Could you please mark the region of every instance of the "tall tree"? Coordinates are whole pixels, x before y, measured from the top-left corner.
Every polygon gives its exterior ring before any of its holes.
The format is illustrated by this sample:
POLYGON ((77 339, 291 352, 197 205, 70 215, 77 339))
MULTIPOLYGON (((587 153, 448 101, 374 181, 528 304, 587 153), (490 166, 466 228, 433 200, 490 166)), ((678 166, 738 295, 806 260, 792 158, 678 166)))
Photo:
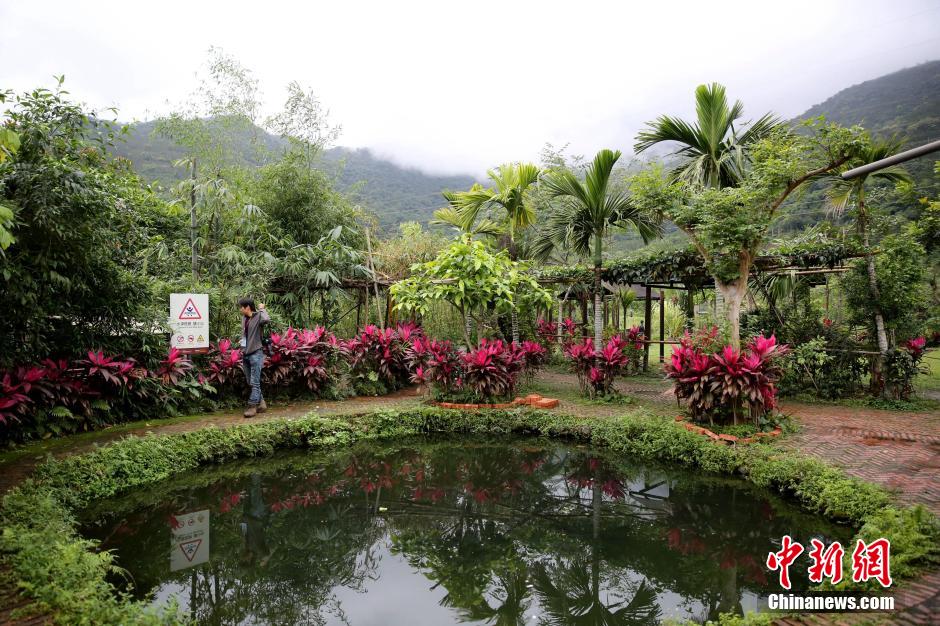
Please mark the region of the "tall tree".
POLYGON ((692 123, 663 114, 637 135, 635 150, 638 154, 662 142, 676 142, 681 146, 674 154, 683 158, 683 162, 671 173, 673 177, 697 185, 712 187, 735 186, 741 182, 746 166, 748 148, 758 141, 766 137, 781 124, 780 119, 771 113, 767 113, 753 123, 735 125, 743 116, 743 103, 739 100, 729 107, 725 87, 717 83, 698 86, 695 92, 697 121, 692 123), (742 132, 740 127, 747 125, 747 129, 742 132))
MULTIPOLYGON (((871 245, 870 209, 866 203, 866 186, 867 182, 886 181, 894 183, 911 182, 910 176, 903 167, 893 166, 869 174, 865 174, 849 180, 836 179, 828 190, 828 197, 834 212, 838 215, 843 214, 850 206, 854 207, 854 219, 858 235, 864 250, 870 292, 879 352, 885 355, 890 347, 885 325, 884 315, 879 303, 880 296, 874 256, 871 245)), ((874 139, 856 147, 851 154, 850 167, 856 167, 872 163, 898 153, 902 147, 902 142, 895 139, 874 139)))
POLYGON ((586 169, 583 183, 571 170, 560 170, 546 177, 544 183, 549 193, 557 202, 534 248, 541 257, 549 254, 555 246, 567 248, 584 257, 592 257, 594 265, 594 340, 596 349, 601 350, 603 333, 602 272, 604 239, 616 228, 634 227, 646 243, 661 233, 660 221, 652 212, 635 205, 625 192, 610 189, 611 173, 622 152, 602 149, 586 169))
POLYGON ((749 163, 739 184, 731 187, 706 187, 662 174, 659 168, 653 167, 635 176, 631 183, 634 202, 651 210, 658 210, 685 232, 701 255, 714 279, 717 291, 722 294, 726 329, 735 348, 740 348, 740 309, 747 290, 750 270, 765 244, 773 221, 782 212, 784 203, 790 195, 804 184, 836 170, 849 160, 851 151, 864 141, 859 127, 848 129, 833 125, 818 125, 808 134, 797 134, 780 127, 750 147, 749 163))
MULTIPOLYGON (((535 220, 535 212, 527 201, 526 194, 538 181, 540 170, 536 165, 528 163, 511 163, 487 171, 488 178, 493 182, 493 187, 485 188, 481 185, 474 185, 469 191, 452 193, 449 199, 456 211, 460 226, 466 230, 470 230, 481 212, 489 210, 501 213, 509 243, 509 254, 512 261, 518 260, 516 241, 516 234, 532 225, 535 220)), ((519 342, 518 317, 514 308, 511 313, 512 327, 512 341, 519 342)))

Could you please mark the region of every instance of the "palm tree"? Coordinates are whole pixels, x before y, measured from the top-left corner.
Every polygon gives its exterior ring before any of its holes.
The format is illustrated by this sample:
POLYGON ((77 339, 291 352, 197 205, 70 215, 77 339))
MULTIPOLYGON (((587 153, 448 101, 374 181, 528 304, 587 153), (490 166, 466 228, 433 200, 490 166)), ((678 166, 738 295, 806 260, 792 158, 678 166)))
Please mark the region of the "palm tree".
POLYGON ((725 87, 717 83, 698 86, 695 92, 697 121, 693 124, 677 118, 664 115, 647 124, 647 129, 638 133, 635 148, 637 154, 659 143, 671 141, 682 145, 674 154, 685 158, 683 163, 672 172, 673 177, 695 184, 717 188, 735 186, 740 182, 745 167, 748 147, 757 141, 769 135, 782 121, 769 112, 753 123, 741 134, 734 123, 742 117, 744 104, 739 100, 729 107, 725 87))
POLYGON ((601 350, 603 327, 602 296, 601 278, 604 240, 612 229, 633 226, 646 243, 661 233, 661 225, 658 219, 633 205, 625 192, 609 190, 612 169, 621 155, 620 151, 605 149, 598 152, 591 165, 587 168, 584 182, 580 181, 571 171, 563 170, 547 176, 544 181, 550 195, 558 202, 535 246, 540 256, 547 256, 555 246, 565 247, 584 257, 593 256, 594 265, 594 340, 596 349, 601 350))
MULTIPOLYGON (((529 163, 513 163, 502 165, 487 172, 487 176, 493 183, 493 187, 487 189, 477 183, 469 191, 452 193, 448 199, 456 211, 460 226, 465 230, 470 230, 483 210, 495 210, 504 214, 505 229, 509 240, 509 257, 514 261, 518 259, 516 244, 516 233, 532 225, 535 220, 535 213, 526 197, 526 192, 539 180, 540 170, 536 165, 529 163)), ((518 318, 514 309, 512 315, 512 340, 519 342, 518 318)))
MULTIPOLYGON (((910 182, 911 178, 905 169, 899 166, 893 166, 847 180, 837 178, 828 190, 829 201, 833 211, 837 216, 843 214, 849 205, 855 203, 855 225, 864 250, 879 350, 883 355, 888 351, 889 346, 883 314, 880 305, 880 296, 874 258, 870 246, 870 234, 869 230, 870 216, 866 201, 866 184, 870 178, 894 183, 910 182)), ((899 152, 903 146, 901 141, 894 139, 875 139, 855 149, 849 167, 859 167, 891 156, 899 152)))

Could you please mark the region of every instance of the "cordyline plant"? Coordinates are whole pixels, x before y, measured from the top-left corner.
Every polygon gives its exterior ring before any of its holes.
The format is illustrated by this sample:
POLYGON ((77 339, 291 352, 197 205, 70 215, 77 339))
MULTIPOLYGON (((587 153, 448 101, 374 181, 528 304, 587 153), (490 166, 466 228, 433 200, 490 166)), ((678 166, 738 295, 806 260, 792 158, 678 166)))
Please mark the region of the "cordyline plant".
POLYGON ((538 318, 536 325, 536 333, 542 346, 547 349, 558 342, 560 337, 562 348, 563 349, 572 344, 577 333, 577 324, 570 318, 564 318, 560 323, 548 321, 543 318, 538 318))
POLYGON ((711 424, 717 418, 730 418, 737 425, 739 416, 749 416, 757 426, 761 418, 776 407, 777 384, 782 374, 778 358, 788 352, 788 346, 778 344, 773 334, 768 338, 761 336, 754 337, 741 352, 730 345, 712 353, 718 333, 717 328, 691 335, 687 332, 664 367, 667 379, 673 380, 677 401, 685 400, 693 419, 699 421, 707 418, 711 424))
POLYGON ((428 386, 437 399, 446 400, 462 399, 486 403, 510 399, 522 380, 533 375, 545 362, 548 352, 536 342, 526 341, 519 344, 495 340, 482 339, 477 347, 464 351, 457 350, 449 341, 438 341, 419 338, 413 344, 408 356, 414 370, 410 380, 416 384, 428 386))
POLYGON ((409 362, 409 351, 415 341, 425 338, 422 329, 414 323, 408 322, 400 324, 393 328, 380 329, 374 325, 368 325, 355 337, 345 342, 344 347, 349 356, 353 377, 358 379, 381 383, 391 390, 398 389, 406 385, 410 380, 412 374, 409 362))
POLYGON ((643 336, 637 327, 630 332, 630 340, 621 335, 615 335, 600 350, 596 350, 593 341, 588 338, 580 343, 573 343, 566 348, 565 354, 570 363, 571 369, 577 374, 582 394, 592 398, 611 395, 613 388, 613 384, 617 376, 629 371, 631 364, 635 367, 639 364, 635 357, 637 350, 642 354, 643 336))
POLYGON ((263 369, 263 375, 268 384, 294 391, 307 390, 315 393, 322 394, 330 382, 336 378, 342 365, 343 358, 348 352, 342 342, 320 325, 312 329, 295 329, 290 327, 283 333, 271 333, 271 342, 263 369))

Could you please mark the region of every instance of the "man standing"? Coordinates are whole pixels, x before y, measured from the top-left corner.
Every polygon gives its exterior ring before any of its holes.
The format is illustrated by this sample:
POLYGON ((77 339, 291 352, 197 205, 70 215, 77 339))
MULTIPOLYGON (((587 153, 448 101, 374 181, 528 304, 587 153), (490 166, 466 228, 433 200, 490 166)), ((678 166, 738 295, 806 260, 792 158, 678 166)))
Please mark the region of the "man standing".
POLYGON ((241 298, 238 302, 243 318, 243 333, 241 339, 241 345, 243 352, 243 369, 251 391, 247 408, 243 416, 249 418, 265 411, 267 407, 261 393, 261 376, 264 358, 262 331, 262 326, 270 322, 270 318, 263 303, 256 306, 252 298, 241 298))

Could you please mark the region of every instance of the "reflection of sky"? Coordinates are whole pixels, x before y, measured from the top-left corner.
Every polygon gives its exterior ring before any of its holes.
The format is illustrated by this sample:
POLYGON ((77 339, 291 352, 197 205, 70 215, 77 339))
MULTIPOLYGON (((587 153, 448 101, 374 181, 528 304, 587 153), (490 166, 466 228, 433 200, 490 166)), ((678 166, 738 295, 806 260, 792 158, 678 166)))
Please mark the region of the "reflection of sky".
MULTIPOLYGON (((333 591, 350 623, 356 626, 387 626, 391 624, 399 624, 413 626, 434 626, 454 622, 453 613, 450 609, 440 606, 439 602, 448 592, 442 585, 434 588, 434 583, 410 566, 404 558, 389 551, 387 541, 381 541, 375 552, 376 558, 382 561, 378 580, 368 580, 363 583, 364 593, 353 591, 347 588, 334 588, 333 591)), ((334 616, 330 616, 328 624, 342 624, 334 616)))

